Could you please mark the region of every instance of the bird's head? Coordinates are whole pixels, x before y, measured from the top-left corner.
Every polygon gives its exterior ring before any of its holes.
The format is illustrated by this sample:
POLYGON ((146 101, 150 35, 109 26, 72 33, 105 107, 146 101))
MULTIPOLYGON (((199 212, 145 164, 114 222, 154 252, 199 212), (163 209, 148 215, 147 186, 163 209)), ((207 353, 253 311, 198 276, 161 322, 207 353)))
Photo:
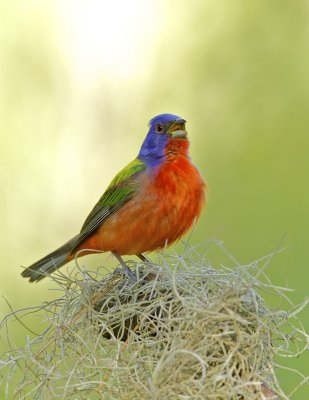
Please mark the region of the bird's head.
POLYGON ((180 149, 183 147, 179 145, 180 141, 184 143, 186 151, 188 147, 187 132, 185 126, 186 121, 180 117, 172 114, 161 114, 151 119, 149 123, 149 130, 143 143, 139 153, 138 158, 143 161, 149 166, 155 166, 164 160, 167 155, 167 151, 174 143, 176 148, 180 149))

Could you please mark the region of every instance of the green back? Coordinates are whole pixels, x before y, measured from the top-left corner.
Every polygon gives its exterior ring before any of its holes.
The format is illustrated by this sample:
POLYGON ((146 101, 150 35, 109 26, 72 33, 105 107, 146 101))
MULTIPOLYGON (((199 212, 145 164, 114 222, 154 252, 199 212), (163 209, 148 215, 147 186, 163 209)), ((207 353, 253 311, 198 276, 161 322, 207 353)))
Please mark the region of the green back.
POLYGON ((80 233, 77 237, 76 244, 73 249, 72 252, 91 234, 106 220, 132 198, 138 189, 137 179, 140 174, 145 172, 146 168, 145 164, 137 158, 131 162, 116 175, 108 187, 86 219, 83 225, 80 233))

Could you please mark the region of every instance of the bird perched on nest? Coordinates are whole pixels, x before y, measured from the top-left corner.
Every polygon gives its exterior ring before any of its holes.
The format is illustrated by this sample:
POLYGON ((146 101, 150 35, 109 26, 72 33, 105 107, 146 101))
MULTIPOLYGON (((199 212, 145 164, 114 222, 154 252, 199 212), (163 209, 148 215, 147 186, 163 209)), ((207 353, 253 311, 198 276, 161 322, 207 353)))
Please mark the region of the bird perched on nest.
POLYGON ((76 257, 99 251, 105 252, 110 251, 115 255, 123 267, 125 272, 133 280, 135 276, 122 259, 120 255, 136 255, 144 261, 148 261, 143 253, 165 248, 182 237, 188 230, 199 216, 203 205, 207 186, 200 173, 191 161, 189 155, 189 143, 185 126, 186 121, 178 116, 170 114, 161 114, 151 119, 149 123, 149 130, 137 157, 116 175, 85 221, 79 234, 59 248, 33 264, 22 272, 22 276, 28 278, 31 282, 40 280, 70 261, 76 257))

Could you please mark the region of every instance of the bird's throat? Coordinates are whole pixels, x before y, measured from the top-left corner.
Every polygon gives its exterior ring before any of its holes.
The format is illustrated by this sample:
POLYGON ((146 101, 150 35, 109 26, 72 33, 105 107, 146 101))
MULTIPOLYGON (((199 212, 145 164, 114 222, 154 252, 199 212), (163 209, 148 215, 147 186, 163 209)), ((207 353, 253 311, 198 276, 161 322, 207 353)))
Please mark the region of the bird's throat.
POLYGON ((188 139, 184 138, 174 138, 170 139, 166 146, 165 151, 166 156, 167 160, 171 160, 180 156, 183 157, 188 157, 189 153, 189 143, 188 139))

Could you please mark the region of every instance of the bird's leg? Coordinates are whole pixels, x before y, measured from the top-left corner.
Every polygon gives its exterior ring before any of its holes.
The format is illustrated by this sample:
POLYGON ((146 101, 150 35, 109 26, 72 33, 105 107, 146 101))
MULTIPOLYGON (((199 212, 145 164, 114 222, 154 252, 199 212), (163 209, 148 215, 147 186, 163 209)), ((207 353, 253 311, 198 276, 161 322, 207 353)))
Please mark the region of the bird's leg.
POLYGON ((115 256, 122 266, 125 274, 132 282, 136 282, 137 280, 136 274, 128 267, 122 258, 117 252, 113 251, 113 255, 115 256))
POLYGON ((136 255, 144 262, 150 263, 150 260, 141 253, 136 255))
MULTIPOLYGON (((157 272, 155 272, 150 269, 150 270, 144 278, 143 281, 144 282, 146 283, 155 279, 157 275, 157 272)), ((143 262, 147 264, 151 267, 152 265, 150 260, 141 253, 140 254, 136 254, 143 262)))

